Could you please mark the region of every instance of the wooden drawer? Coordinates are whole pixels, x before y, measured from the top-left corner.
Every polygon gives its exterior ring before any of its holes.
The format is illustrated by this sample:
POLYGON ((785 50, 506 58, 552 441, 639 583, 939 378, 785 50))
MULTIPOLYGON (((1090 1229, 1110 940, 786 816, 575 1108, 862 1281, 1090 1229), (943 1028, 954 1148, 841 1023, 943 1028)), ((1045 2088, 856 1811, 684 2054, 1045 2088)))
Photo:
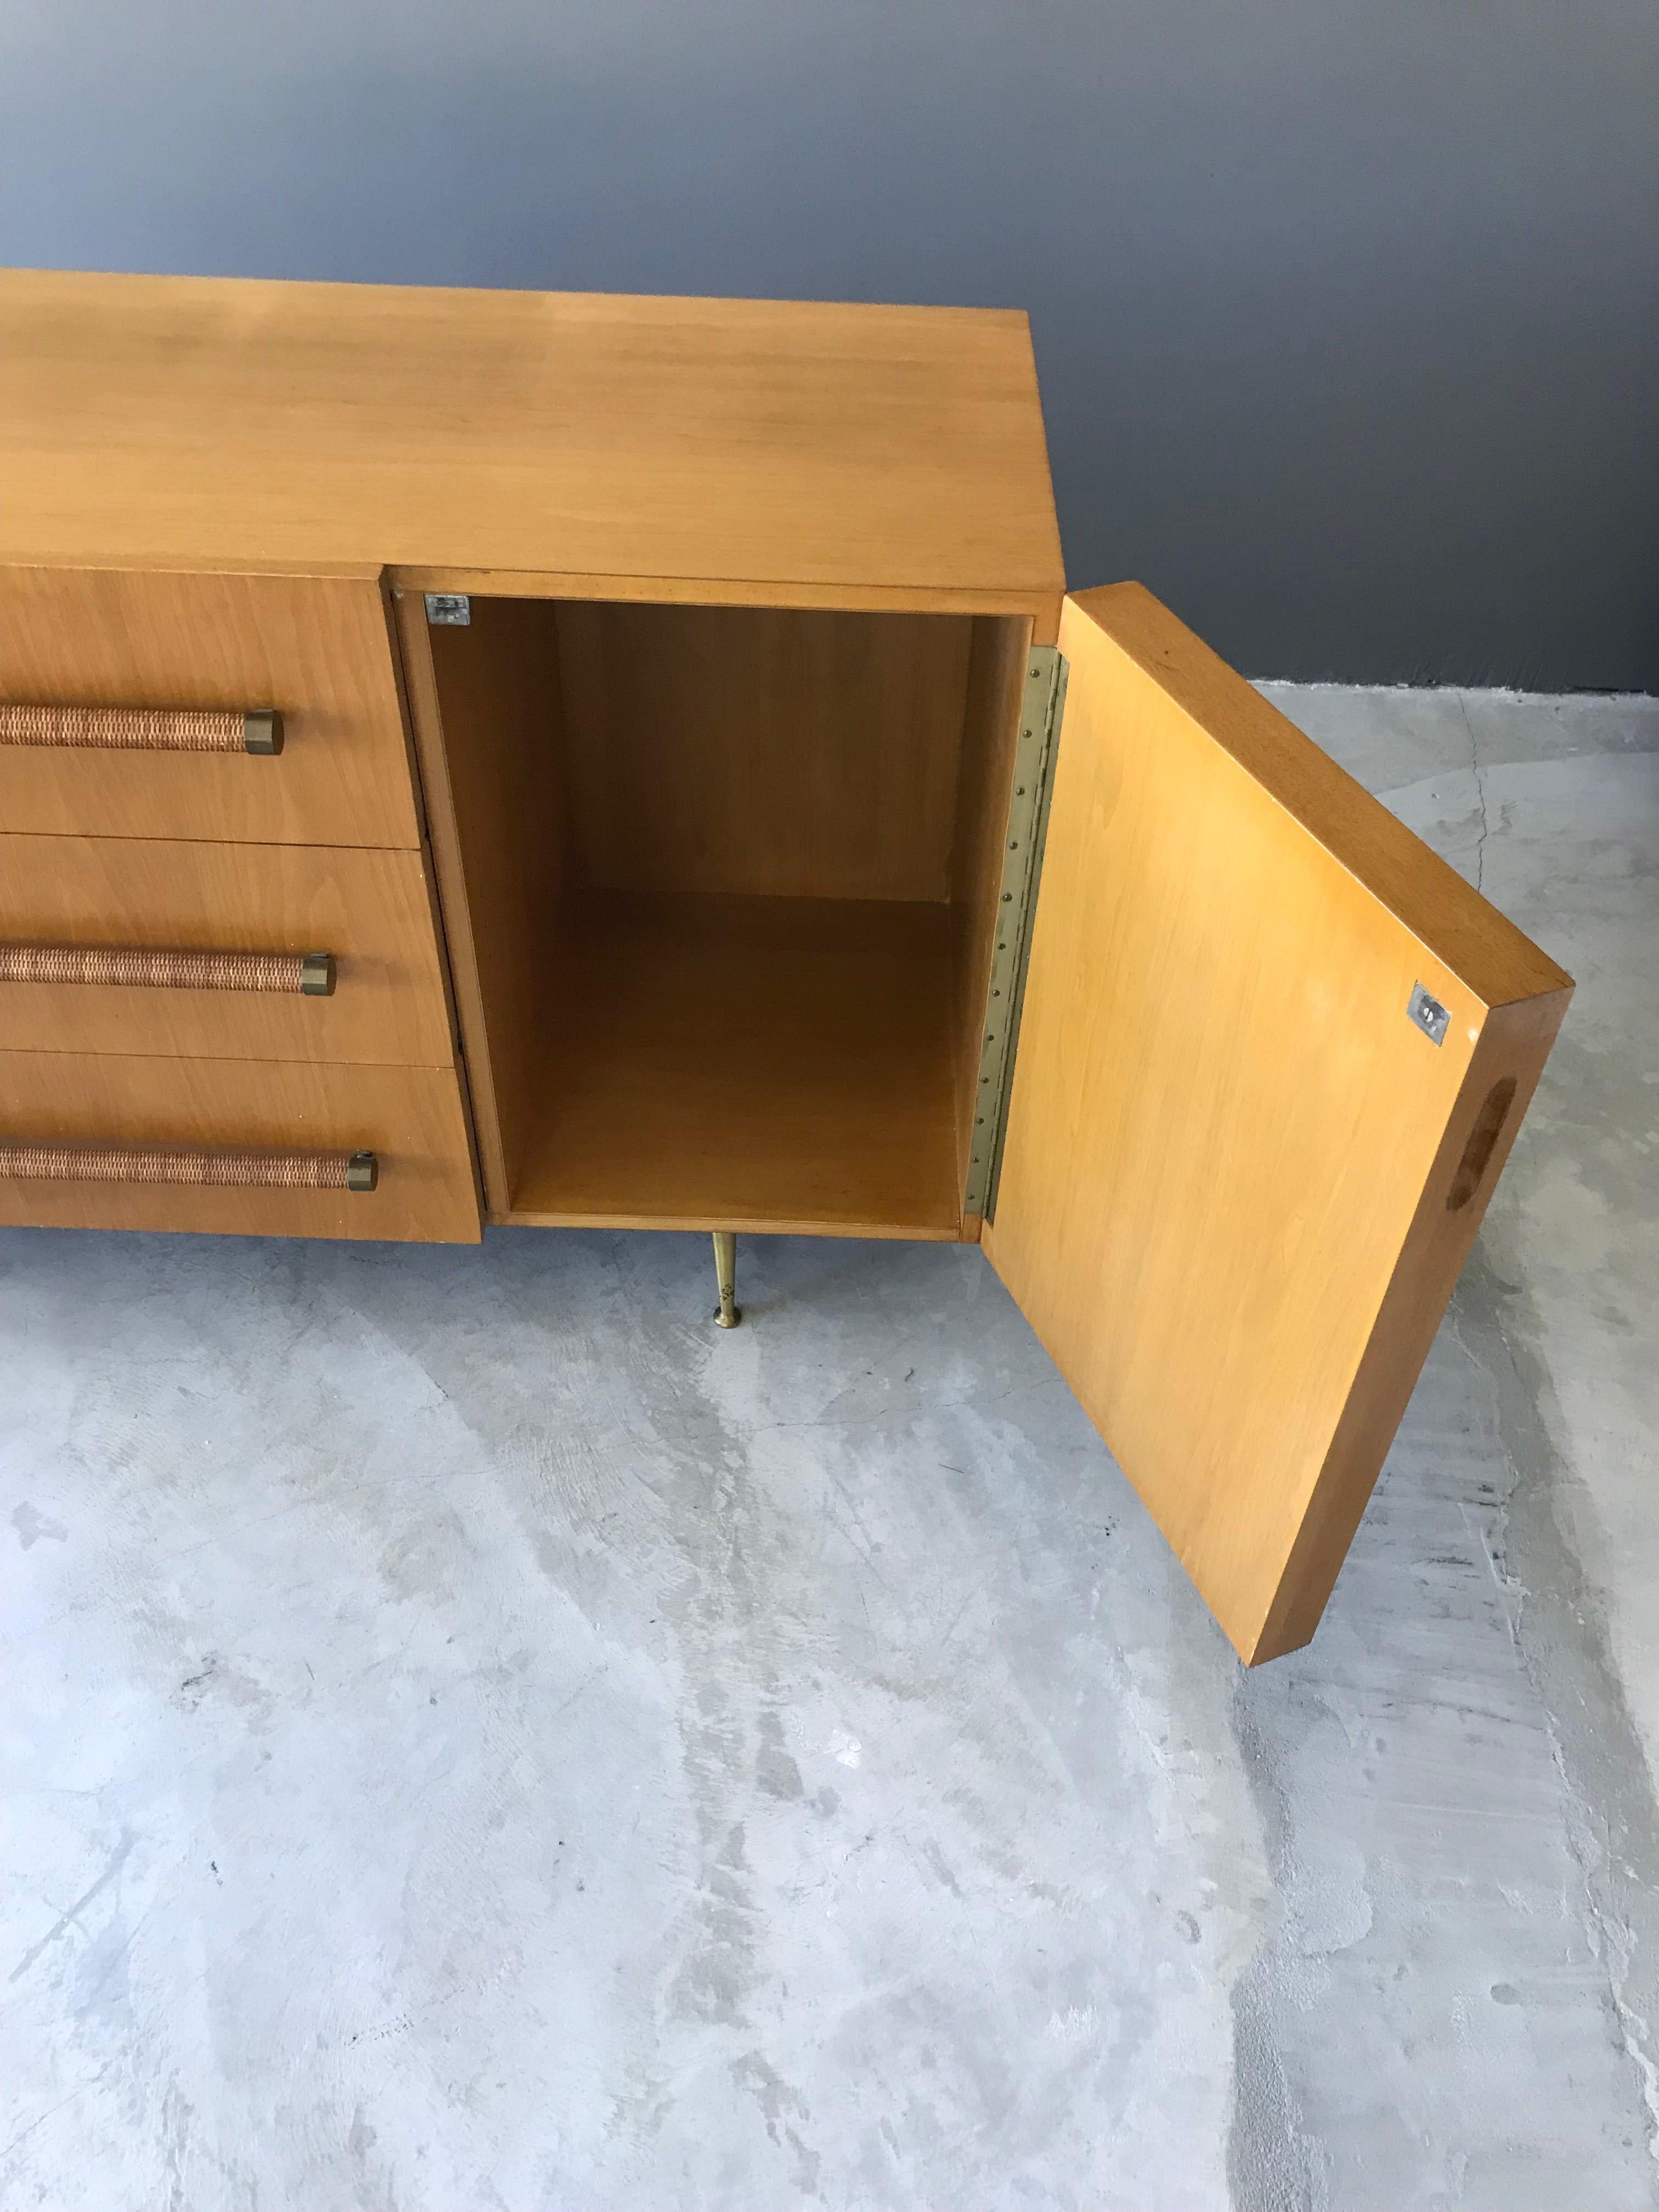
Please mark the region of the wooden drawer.
POLYGON ((255 1061, 0 1051, 0 1146, 20 1144, 326 1154, 332 1158, 372 1151, 380 1170, 374 1191, 67 1180, 32 1174, 0 1176, 0 1224, 475 1243, 481 1234, 481 1217, 457 1073, 453 1070, 282 1061, 255 1061))
POLYGON ((57 707, 276 710, 283 716, 283 747, 277 755, 0 742, 0 831, 414 848, 419 843, 419 816, 385 607, 377 575, 320 577, 157 573, 16 567, 0 568, 0 702, 57 707))
POLYGON ((0 835, 0 1046, 4 1048, 450 1066, 454 1054, 423 855, 419 851, 0 835), (191 985, 7 980, 7 953, 16 945, 136 951, 333 955, 336 986, 330 995, 305 995, 286 977, 275 988, 222 989, 191 985))

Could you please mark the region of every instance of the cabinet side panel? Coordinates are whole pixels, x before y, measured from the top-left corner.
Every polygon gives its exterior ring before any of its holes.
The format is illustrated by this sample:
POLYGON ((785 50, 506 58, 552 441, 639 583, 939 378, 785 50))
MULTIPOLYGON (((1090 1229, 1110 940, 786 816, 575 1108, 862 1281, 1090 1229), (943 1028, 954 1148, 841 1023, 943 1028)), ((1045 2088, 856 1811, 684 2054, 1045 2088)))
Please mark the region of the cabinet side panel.
POLYGON ((568 816, 562 772, 559 682, 552 608, 548 603, 473 598, 469 625, 428 629, 421 595, 404 592, 398 599, 399 620, 467 1068, 472 1090, 489 1212, 507 1212, 520 1170, 544 1042, 551 1029, 561 964, 561 897, 567 873, 568 816))
POLYGON ((952 1054, 957 1126, 958 1189, 965 1186, 974 1133, 986 1006, 1024 667, 1033 625, 1018 618, 981 617, 975 620, 969 667, 951 870, 952 941, 952 1054))

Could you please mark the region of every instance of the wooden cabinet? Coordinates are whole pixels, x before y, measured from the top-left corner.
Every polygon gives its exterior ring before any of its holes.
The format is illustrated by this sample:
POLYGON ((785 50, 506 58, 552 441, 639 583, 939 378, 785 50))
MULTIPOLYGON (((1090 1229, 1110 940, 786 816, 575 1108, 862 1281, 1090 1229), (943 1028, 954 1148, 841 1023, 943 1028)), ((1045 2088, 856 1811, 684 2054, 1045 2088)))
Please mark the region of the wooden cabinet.
POLYGON ((425 1237, 476 1236, 487 1220, 980 1240, 1246 1660, 1272 1657, 1311 1635, 1565 1006, 1569 979, 1136 586, 1066 596, 1029 333, 1017 313, 15 274, 0 288, 0 1220, 425 1237), (293 981, 305 954, 333 953, 333 996, 293 981), (242 750, 246 714, 281 723, 281 753, 242 750))

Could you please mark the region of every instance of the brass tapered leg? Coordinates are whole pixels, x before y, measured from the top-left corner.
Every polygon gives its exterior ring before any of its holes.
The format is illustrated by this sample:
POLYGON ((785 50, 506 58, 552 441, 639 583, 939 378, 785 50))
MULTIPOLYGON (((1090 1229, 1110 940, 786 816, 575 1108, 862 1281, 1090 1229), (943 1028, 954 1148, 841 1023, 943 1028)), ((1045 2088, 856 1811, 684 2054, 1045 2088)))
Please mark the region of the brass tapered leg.
POLYGON ((738 1326, 742 1313, 734 1302, 735 1276, 735 1232, 714 1231, 713 1235, 720 1303, 714 1317, 720 1326, 728 1328, 738 1326))

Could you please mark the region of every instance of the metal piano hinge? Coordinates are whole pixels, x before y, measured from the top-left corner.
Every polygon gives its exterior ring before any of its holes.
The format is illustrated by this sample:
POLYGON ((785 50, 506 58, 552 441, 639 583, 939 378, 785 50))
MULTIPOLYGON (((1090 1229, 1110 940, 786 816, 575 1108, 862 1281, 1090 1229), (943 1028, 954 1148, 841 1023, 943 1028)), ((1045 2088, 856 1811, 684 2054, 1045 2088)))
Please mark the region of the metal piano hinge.
POLYGON ((1024 996, 1030 935, 1048 823, 1049 798, 1066 692, 1067 664, 1056 647, 1037 647, 1028 652, 984 1023, 969 1162, 963 1196, 963 1211, 994 1218, 1002 1156, 1004 1132, 1024 996))

